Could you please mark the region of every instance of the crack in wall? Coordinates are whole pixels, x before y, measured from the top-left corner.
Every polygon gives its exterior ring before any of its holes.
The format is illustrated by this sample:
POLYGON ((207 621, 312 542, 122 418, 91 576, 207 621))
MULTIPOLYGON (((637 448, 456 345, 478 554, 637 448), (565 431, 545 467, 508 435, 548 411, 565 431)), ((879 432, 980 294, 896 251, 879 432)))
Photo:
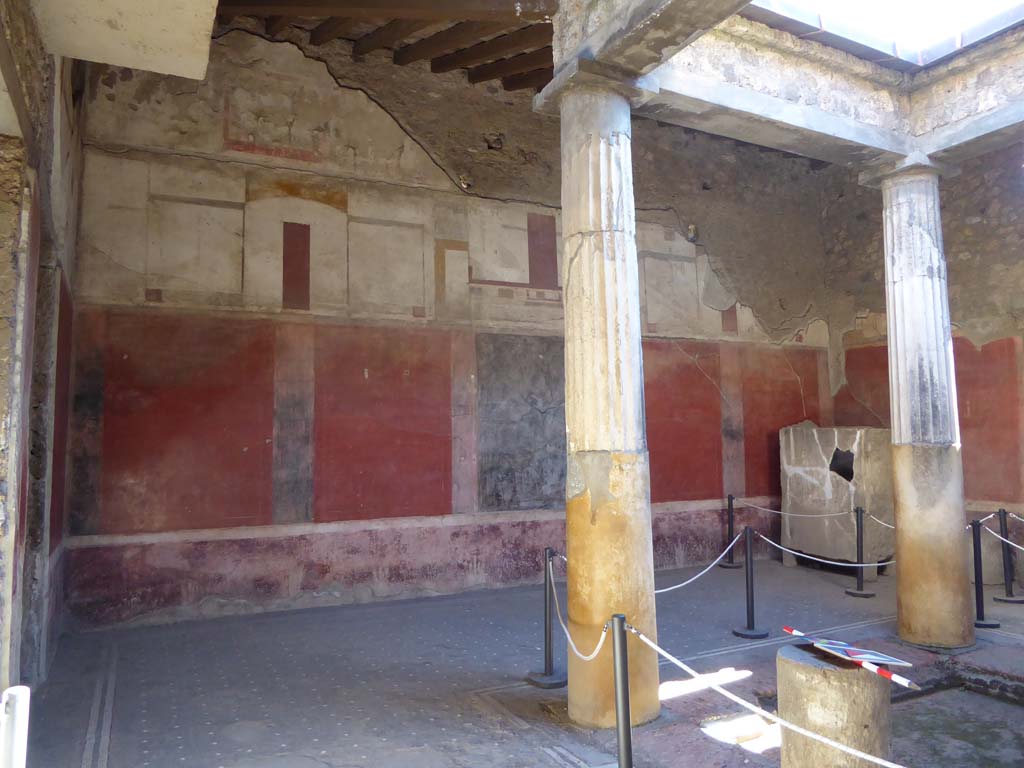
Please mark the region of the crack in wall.
POLYGON ((806 399, 803 379, 798 372, 797 372, 790 359, 785 348, 782 349, 783 357, 787 363, 791 371, 796 378, 798 383, 800 393, 802 410, 804 419, 808 418, 807 414, 806 399))
MULTIPOLYGON (((498 202, 527 204, 553 210, 560 210, 560 206, 525 198, 494 196, 473 192, 462 183, 462 175, 455 171, 449 170, 427 143, 418 137, 405 122, 386 106, 378 96, 361 86, 347 84, 332 71, 331 65, 326 56, 317 55, 307 50, 308 38, 300 42, 285 36, 269 37, 264 33, 246 26, 247 20, 239 18, 233 21, 224 29, 213 36, 212 40, 219 40, 233 33, 245 34, 272 44, 288 44, 295 48, 306 59, 323 65, 327 74, 340 88, 361 93, 375 105, 391 117, 406 136, 421 148, 434 165, 450 180, 457 191, 468 197, 498 202)), ((296 35, 297 30, 291 28, 282 34, 296 35)), ((257 62, 263 59, 257 58, 257 62)))
POLYGON ((721 400, 732 410, 736 405, 726 396, 719 383, 700 365, 698 357, 689 353, 680 346, 677 341, 671 342, 672 347, 685 356, 715 388, 718 392, 721 400))

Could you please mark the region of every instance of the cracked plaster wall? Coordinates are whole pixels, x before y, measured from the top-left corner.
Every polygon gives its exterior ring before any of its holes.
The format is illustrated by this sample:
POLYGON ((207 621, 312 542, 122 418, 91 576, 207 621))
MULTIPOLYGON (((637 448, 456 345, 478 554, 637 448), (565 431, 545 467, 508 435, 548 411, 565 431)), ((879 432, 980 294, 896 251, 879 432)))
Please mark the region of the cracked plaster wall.
MULTIPOLYGON (((1024 145, 1017 144, 964 163, 960 174, 942 179, 940 185, 944 242, 948 271, 950 311, 955 334, 962 335, 978 346, 1005 337, 1020 336, 1024 321, 1024 262, 1021 258, 1024 230, 1021 202, 1024 198, 1024 145)), ((831 167, 825 177, 821 205, 823 227, 826 240, 825 260, 827 267, 823 296, 830 308, 833 333, 848 347, 878 342, 885 337, 885 310, 881 191, 858 185, 852 173, 831 167)), ((841 366, 833 373, 832 386, 835 391, 844 381, 841 366)))
MULTIPOLYGON (((144 303, 146 289, 164 290, 163 302, 274 309, 275 296, 232 298, 261 284, 249 278, 250 255, 265 247, 247 237, 258 221, 249 198, 254 183, 278 189, 259 196, 272 199, 304 186, 334 187, 343 178, 349 216, 359 202, 367 217, 419 225, 425 237, 417 279, 424 300, 403 299, 402 306, 425 305, 427 317, 521 327, 561 332, 561 311, 557 305, 516 309, 493 286, 454 284, 452 275, 470 266, 474 278, 528 285, 524 220, 529 212, 559 217, 558 122, 530 111, 528 100, 487 85, 467 86, 463 74, 432 76, 426 64, 395 68, 383 53, 353 60, 345 40, 308 50, 303 30, 289 28, 284 43, 269 43, 246 29, 226 32, 213 42, 209 75, 203 83, 97 65, 89 70, 87 143, 90 147, 82 233, 83 273, 76 282, 77 293, 88 300, 144 303), (170 283, 157 211, 206 197, 246 209, 240 220, 222 211, 215 228, 229 252, 246 253, 246 276, 208 281, 200 267, 210 256, 173 253, 170 283), (445 250, 445 305, 433 304, 441 274, 430 274, 431 251, 440 240, 468 245, 445 250), (194 184, 156 182, 171 164, 192 168, 194 184), (181 270, 198 269, 187 281, 181 270)), ((645 270, 645 331, 650 335, 720 338, 723 334, 721 315, 741 296, 737 312, 740 338, 826 344, 821 323, 809 330, 814 292, 822 283, 820 222, 814 211, 821 165, 645 120, 634 121, 634 162, 641 259, 645 270)), ((347 302, 341 285, 321 303, 324 311, 337 311, 347 302)), ((359 246, 352 240, 347 257, 350 272, 359 246)), ((359 287, 349 274, 348 305, 359 287)), ((515 288, 517 300, 535 298, 515 288)))

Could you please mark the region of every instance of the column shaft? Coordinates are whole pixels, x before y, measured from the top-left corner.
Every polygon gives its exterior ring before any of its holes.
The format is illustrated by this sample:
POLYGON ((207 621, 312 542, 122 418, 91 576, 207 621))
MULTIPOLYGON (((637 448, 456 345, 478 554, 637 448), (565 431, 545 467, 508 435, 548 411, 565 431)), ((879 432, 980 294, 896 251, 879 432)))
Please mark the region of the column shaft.
POLYGON ((938 173, 929 168, 914 168, 882 180, 884 212, 886 286, 895 509, 897 530, 898 617, 900 637, 909 642, 936 647, 962 647, 975 642, 964 532, 965 519, 956 390, 939 199, 938 173))
MULTIPOLYGON (((613 613, 624 613, 630 623, 656 638, 648 457, 645 432, 640 312, 631 157, 630 103, 612 91, 577 87, 565 94, 561 103, 563 204, 566 401, 568 462, 567 495, 568 614, 570 631, 581 650, 588 653, 599 639, 601 629, 613 613)), ((576 723, 608 728, 615 724, 611 643, 596 660, 584 663, 569 652, 569 715, 576 723)), ((657 657, 631 635, 629 642, 631 712, 635 724, 653 719, 659 713, 657 657)))

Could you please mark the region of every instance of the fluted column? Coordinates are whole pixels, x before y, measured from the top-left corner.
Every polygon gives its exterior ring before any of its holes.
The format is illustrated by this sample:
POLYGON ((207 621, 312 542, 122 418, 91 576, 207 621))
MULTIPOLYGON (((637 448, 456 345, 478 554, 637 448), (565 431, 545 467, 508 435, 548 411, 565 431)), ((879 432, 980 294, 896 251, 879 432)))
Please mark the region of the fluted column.
MULTIPOLYGON (((561 99, 563 273, 565 323, 566 418, 568 458, 567 491, 568 622, 577 645, 586 654, 596 645, 603 625, 613 613, 624 613, 628 621, 652 637, 656 637, 648 452, 646 447, 639 291, 632 176, 630 108, 627 100, 611 90, 574 86, 561 99)), ((593 662, 583 662, 569 652, 569 715, 575 722, 588 726, 609 727, 615 723, 611 642, 593 662)), ((629 646, 631 708, 634 723, 649 721, 659 713, 657 657, 631 636, 629 646)))
POLYGON ((927 646, 962 647, 975 642, 964 530, 965 518, 956 389, 939 197, 939 176, 934 168, 919 166, 905 169, 882 180, 884 212, 886 289, 896 531, 899 633, 903 640, 927 646))

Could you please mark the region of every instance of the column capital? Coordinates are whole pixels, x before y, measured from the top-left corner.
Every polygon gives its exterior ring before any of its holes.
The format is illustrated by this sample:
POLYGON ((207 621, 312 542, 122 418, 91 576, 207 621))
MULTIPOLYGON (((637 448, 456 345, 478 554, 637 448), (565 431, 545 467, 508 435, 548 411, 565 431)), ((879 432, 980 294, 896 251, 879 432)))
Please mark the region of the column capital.
POLYGON ((936 162, 923 152, 915 151, 898 160, 870 167, 859 174, 858 180, 861 185, 880 189, 884 181, 901 176, 907 176, 924 173, 931 173, 937 176, 951 177, 958 175, 961 170, 957 167, 936 162))
POLYGON ((660 89, 657 78, 652 75, 640 75, 626 71, 612 65, 581 57, 576 57, 563 63, 555 74, 553 79, 533 98, 533 111, 555 115, 559 114, 561 99, 568 90, 583 87, 615 92, 627 99, 633 107, 645 102, 647 98, 657 93, 660 89))

